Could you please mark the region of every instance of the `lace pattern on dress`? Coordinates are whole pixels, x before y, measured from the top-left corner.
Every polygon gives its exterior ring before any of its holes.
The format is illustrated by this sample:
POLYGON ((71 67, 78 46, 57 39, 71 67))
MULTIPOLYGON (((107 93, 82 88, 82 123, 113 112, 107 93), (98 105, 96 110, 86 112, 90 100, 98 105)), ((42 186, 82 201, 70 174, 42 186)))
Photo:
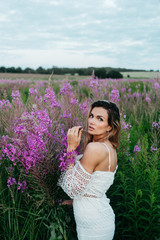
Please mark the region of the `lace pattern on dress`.
POLYGON ((85 170, 79 161, 77 161, 74 166, 72 165, 68 168, 62 173, 60 178, 58 182, 58 185, 61 186, 64 191, 65 192, 66 192, 69 197, 73 199, 84 195, 88 188, 92 175, 85 170))

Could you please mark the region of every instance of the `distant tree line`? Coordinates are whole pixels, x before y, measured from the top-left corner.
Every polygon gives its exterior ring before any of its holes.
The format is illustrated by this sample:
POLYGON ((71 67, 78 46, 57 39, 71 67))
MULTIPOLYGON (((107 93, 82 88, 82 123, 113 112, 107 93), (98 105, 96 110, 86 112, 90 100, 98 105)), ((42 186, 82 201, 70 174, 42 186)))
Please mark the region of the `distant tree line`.
MULTIPOLYGON (((61 75, 68 74, 75 75, 75 74, 79 75, 83 76, 81 75, 87 76, 92 74, 93 70, 94 70, 96 76, 100 78, 121 78, 124 76, 119 72, 138 71, 147 71, 145 70, 137 70, 122 68, 100 67, 102 68, 89 67, 87 68, 65 68, 53 66, 53 67, 45 69, 46 68, 41 67, 41 66, 36 69, 33 69, 28 67, 24 69, 23 69, 20 67, 7 67, 1 66, 0 69, 0 73, 23 73, 42 74, 50 74, 53 72, 54 74, 61 75)), ((154 70, 149 70, 152 71, 154 70)))

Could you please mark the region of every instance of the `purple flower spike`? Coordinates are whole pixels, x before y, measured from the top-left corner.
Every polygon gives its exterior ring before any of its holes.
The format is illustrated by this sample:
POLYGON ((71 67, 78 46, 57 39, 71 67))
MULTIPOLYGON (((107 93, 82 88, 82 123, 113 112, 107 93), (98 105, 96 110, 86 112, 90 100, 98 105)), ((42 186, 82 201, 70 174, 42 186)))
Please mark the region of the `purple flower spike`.
POLYGON ((112 89, 110 98, 112 102, 119 102, 119 90, 113 90, 112 89))
POLYGON ((135 145, 133 152, 135 152, 135 154, 136 154, 141 151, 141 150, 138 145, 135 145))

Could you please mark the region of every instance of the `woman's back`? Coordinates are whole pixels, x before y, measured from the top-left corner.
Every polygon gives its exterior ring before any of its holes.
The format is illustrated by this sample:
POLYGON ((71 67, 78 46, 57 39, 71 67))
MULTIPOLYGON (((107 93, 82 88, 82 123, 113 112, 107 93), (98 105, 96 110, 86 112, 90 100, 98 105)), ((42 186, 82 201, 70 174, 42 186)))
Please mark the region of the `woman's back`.
POLYGON ((94 171, 110 171, 114 172, 116 170, 117 166, 117 155, 115 147, 114 149, 112 145, 109 141, 107 143, 103 142, 98 144, 103 144, 104 146, 104 147, 103 151, 107 153, 106 156, 106 157, 103 162, 102 162, 95 167, 94 171))
POLYGON ((84 178, 86 178, 91 177, 90 181, 85 192, 84 196, 101 197, 106 193, 109 188, 113 183, 115 174, 118 166, 117 165, 115 171, 110 171, 111 169, 111 161, 110 156, 111 156, 109 147, 108 147, 106 143, 101 143, 104 144, 107 149, 109 153, 108 166, 108 171, 96 170, 91 174, 86 171, 83 166, 82 166, 80 161, 83 156, 82 154, 77 157, 76 162, 76 171, 78 171, 82 177, 83 174, 84 178))

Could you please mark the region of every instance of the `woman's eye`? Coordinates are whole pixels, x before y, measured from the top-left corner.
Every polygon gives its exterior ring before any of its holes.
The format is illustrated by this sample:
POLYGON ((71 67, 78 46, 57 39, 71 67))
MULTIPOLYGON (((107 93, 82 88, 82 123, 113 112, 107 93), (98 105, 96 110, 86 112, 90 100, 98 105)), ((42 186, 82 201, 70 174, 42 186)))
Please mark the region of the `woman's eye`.
POLYGON ((101 121, 103 121, 103 119, 101 118, 98 119, 101 121))
POLYGON ((93 118, 93 114, 90 114, 89 117, 92 118, 93 118))

